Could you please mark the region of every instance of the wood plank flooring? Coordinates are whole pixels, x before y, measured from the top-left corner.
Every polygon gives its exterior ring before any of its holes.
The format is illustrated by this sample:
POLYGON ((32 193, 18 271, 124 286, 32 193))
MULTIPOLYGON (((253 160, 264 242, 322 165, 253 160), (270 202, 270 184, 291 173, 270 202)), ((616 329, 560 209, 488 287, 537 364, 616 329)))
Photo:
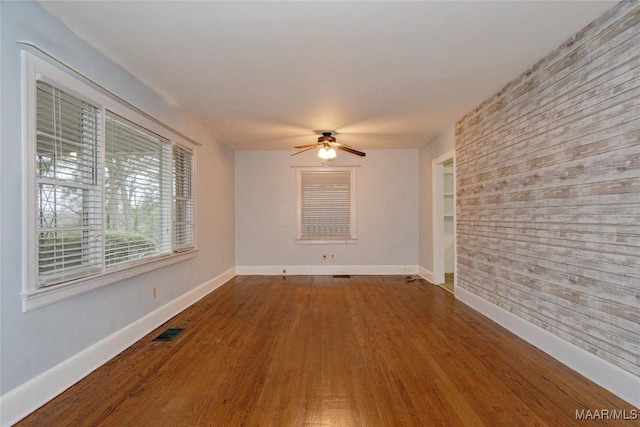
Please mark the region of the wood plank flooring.
POLYGON ((625 409, 629 415, 635 408, 566 367, 453 298, 451 294, 422 280, 409 281, 397 276, 355 276, 350 279, 335 279, 329 276, 238 276, 147 336, 18 424, 22 426, 463 426, 501 426, 638 425, 636 421, 576 420, 576 410, 625 409), (152 339, 169 326, 186 329, 172 342, 156 342, 152 339))
POLYGON ((445 273, 445 282, 442 284, 440 286, 447 291, 453 294, 455 294, 454 285, 454 273, 445 273))

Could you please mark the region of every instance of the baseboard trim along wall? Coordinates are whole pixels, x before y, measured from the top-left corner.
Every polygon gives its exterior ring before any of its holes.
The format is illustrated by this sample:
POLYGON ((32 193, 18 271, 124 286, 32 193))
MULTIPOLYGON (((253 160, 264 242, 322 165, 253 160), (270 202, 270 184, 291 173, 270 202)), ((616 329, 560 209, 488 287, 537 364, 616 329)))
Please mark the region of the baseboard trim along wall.
POLYGON ((431 283, 435 283, 434 282, 433 276, 434 278, 433 272, 432 272, 421 266, 419 266, 418 269, 418 275, 424 279, 425 280, 431 283))
POLYGON ((456 286, 455 297, 459 300, 538 348, 572 369, 605 388, 636 407, 640 407, 640 378, 625 370, 555 335, 464 289, 456 286))
POLYGON ((333 275, 342 274, 365 275, 413 275, 418 273, 418 265, 307 265, 305 266, 236 266, 236 275, 333 275))
POLYGON ((52 399, 149 333, 159 326, 225 283, 236 275, 235 268, 231 268, 127 326, 80 352, 68 359, 0 397, 0 426, 7 426, 12 425, 52 399))

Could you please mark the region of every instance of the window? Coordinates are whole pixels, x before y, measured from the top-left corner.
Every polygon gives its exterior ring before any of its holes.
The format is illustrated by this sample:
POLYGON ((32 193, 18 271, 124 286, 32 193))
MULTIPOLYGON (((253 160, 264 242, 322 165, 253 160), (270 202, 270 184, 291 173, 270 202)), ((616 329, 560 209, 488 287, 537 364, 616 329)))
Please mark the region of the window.
POLYGON ((99 221, 101 210, 101 195, 99 187, 99 173, 97 165, 101 112, 98 108, 43 81, 38 81, 37 85, 36 104, 36 153, 35 160, 37 221, 36 225, 38 285, 45 286, 93 274, 100 271, 102 262, 99 221))
POLYGON ((173 153, 173 173, 174 181, 173 190, 174 204, 174 250, 181 251, 194 247, 194 212, 193 189, 193 154, 185 148, 180 146, 174 146, 173 153))
POLYGON ((171 252, 170 213, 172 199, 166 191, 171 178, 171 148, 169 141, 135 124, 107 111, 105 125, 104 194, 105 204, 105 262, 107 266, 116 265, 147 257, 171 252))
POLYGON ((180 138, 30 54, 25 53, 25 143, 27 179, 25 209, 29 218, 25 231, 27 243, 26 260, 25 309, 33 308, 158 267, 187 257, 172 254, 189 251, 195 248, 194 188, 194 152, 177 142, 180 138))
POLYGON ((356 239, 355 226, 355 168, 323 168, 299 168, 297 172, 298 190, 298 242, 332 243, 337 240, 352 241, 356 239))

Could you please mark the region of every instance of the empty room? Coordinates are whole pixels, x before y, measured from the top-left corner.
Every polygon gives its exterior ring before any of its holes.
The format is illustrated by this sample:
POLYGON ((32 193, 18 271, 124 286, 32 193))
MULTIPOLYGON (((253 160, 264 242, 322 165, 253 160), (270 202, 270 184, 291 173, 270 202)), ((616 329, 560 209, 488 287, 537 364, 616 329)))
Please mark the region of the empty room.
POLYGON ((0 1, 0 426, 479 426, 638 425, 640 401, 640 1, 352 1, 0 1))

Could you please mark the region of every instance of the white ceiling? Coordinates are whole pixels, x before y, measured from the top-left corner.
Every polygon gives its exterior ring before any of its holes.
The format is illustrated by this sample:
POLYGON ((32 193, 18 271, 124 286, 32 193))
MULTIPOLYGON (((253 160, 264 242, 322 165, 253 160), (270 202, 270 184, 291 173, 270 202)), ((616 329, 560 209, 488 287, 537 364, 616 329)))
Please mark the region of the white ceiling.
POLYGON ((46 1, 41 5, 80 36, 165 97, 167 101, 198 119, 222 142, 238 150, 290 149, 294 145, 315 142, 314 130, 337 130, 338 141, 361 149, 420 147, 596 18, 616 4, 612 2, 543 1, 355 2, 323 2, 103 1, 62 2, 46 1))

